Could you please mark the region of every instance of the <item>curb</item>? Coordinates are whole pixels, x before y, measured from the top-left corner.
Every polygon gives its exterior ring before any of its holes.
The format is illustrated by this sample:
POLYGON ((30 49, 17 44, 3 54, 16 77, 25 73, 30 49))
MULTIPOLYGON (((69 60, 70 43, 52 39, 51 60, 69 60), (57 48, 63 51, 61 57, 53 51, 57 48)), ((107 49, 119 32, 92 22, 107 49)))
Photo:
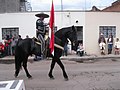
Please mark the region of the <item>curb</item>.
POLYGON ((60 58, 63 60, 67 60, 79 62, 85 62, 89 61, 94 62, 100 60, 109 60, 107 59, 115 61, 116 59, 120 59, 120 55, 108 55, 106 56, 92 56, 78 57, 70 57, 66 58, 68 57, 64 58, 60 58))
MULTIPOLYGON (((110 59, 111 60, 120 59, 120 55, 113 55, 99 56, 86 56, 80 57, 76 55, 70 55, 68 56, 59 58, 62 60, 67 60, 72 61, 81 62, 92 61, 103 60, 110 59)), ((15 63, 14 56, 6 56, 8 57, 0 58, 0 64, 10 64, 15 63)), ((33 61, 34 57, 29 57, 28 59, 29 61, 27 62, 29 62, 33 61)), ((50 60, 52 59, 48 59, 46 60, 50 60)))

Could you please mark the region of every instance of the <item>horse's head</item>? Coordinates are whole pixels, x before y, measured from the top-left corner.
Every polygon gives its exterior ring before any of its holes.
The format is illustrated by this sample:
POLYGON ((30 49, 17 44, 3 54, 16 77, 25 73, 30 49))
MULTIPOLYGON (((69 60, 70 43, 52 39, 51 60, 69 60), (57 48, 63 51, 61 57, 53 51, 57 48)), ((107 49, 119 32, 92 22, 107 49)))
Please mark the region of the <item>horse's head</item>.
POLYGON ((68 28, 66 38, 67 36, 68 40, 69 38, 72 43, 76 43, 77 41, 77 32, 75 26, 71 26, 73 27, 68 28))

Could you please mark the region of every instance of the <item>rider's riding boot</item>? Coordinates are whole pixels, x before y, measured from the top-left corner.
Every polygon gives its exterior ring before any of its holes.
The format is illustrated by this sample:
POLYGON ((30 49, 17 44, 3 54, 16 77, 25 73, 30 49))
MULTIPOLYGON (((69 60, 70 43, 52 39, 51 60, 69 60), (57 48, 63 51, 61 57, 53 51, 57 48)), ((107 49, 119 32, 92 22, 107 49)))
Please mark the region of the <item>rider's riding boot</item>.
POLYGON ((42 51, 41 58, 44 59, 46 58, 46 54, 45 49, 42 51))

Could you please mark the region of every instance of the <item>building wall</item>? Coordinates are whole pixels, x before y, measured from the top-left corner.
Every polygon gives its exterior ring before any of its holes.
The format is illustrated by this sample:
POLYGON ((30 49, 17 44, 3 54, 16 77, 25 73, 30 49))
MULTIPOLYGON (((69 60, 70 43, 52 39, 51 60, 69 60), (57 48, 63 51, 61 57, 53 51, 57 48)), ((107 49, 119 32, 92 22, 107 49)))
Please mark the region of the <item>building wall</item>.
MULTIPOLYGON (((117 31, 116 32, 116 37, 119 37, 120 39, 120 22, 119 24, 120 18, 120 13, 118 12, 74 12, 76 11, 72 12, 66 11, 68 12, 55 12, 55 26, 59 29, 63 27, 66 27, 74 25, 77 26, 83 26, 83 43, 85 50, 87 53, 88 54, 100 54, 99 51, 98 43, 99 33, 99 26, 116 26, 117 31), (77 23, 76 24, 76 19, 79 22, 77 23)), ((24 39, 28 34, 31 37, 35 37, 36 33, 35 27, 35 23, 38 18, 34 15, 41 12, 27 12, 25 13, 8 13, 0 14, 0 40, 2 40, 2 34, 1 29, 4 28, 15 27, 19 27, 19 33, 24 39)), ((44 20, 46 21, 44 22, 49 22, 49 18, 48 18, 44 20)), ((50 14, 50 12, 49 12, 45 12, 43 13, 50 14)))
POLYGON ((0 11, 1 13, 5 12, 5 0, 0 0, 0 11))
MULTIPOLYGON (((37 23, 35 23, 38 18, 34 16, 36 15, 34 14, 41 13, 39 12, 29 12, 25 13, 10 13, 0 14, 0 28, 15 27, 19 27, 20 29, 20 33, 23 37, 27 34, 29 34, 31 36, 35 36, 35 24, 37 23), (29 30, 30 32, 27 31, 29 30)), ((68 27, 74 25, 78 26, 82 26, 84 25, 85 17, 85 16, 83 12, 61 12, 63 13, 59 12, 55 12, 55 27, 56 25, 58 29, 62 28, 63 27, 68 27), (76 23, 76 20, 78 20, 78 23, 76 23)), ((46 18, 45 21, 46 23, 49 22, 49 18, 46 18)), ((48 12, 44 12, 49 15, 50 13, 48 12)), ((1 39, 1 35, 0 37, 1 39)))
POLYGON ((84 26, 85 22, 84 23, 85 19, 85 13, 83 12, 71 12, 67 11, 69 12, 56 12, 55 15, 56 13, 55 18, 55 24, 58 28, 59 29, 64 27, 73 26, 71 25, 80 26, 84 26), (78 23, 75 22, 78 21, 78 23))
POLYGON ((85 44, 84 42, 86 52, 89 54, 100 54, 99 48, 98 46, 99 30, 99 26, 116 26, 116 37, 120 38, 120 22, 119 24, 120 16, 119 18, 120 14, 119 12, 86 12, 85 21, 85 36, 84 40, 85 38, 85 44))
POLYGON ((8 12, 6 13, 13 12, 19 12, 20 10, 20 0, 0 0, 0 13, 5 13, 8 12))
MULTIPOLYGON (((2 29, 3 28, 18 27, 19 27, 19 34, 24 38, 26 35, 33 36, 35 35, 35 21, 36 19, 33 13, 8 13, 10 14, 7 13, 5 14, 0 14, 0 28, 2 29)), ((0 39, 2 39, 1 33, 2 35, 1 29, 0 31, 1 35, 0 33, 0 39)))

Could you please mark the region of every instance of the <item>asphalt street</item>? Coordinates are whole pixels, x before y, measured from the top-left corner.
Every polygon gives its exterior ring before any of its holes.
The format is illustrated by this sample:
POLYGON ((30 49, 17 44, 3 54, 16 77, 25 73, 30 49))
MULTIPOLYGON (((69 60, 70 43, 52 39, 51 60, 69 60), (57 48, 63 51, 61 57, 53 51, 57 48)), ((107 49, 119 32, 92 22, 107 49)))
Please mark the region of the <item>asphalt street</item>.
POLYGON ((19 80, 24 80, 24 82, 26 90, 120 90, 120 60, 118 59, 112 60, 108 58, 104 60, 104 59, 93 62, 90 61, 88 62, 81 63, 73 61, 66 60, 62 60, 69 77, 69 80, 67 81, 64 80, 60 67, 56 64, 53 74, 55 78, 54 80, 50 80, 48 76, 48 73, 51 61, 50 60, 46 60, 38 61, 32 63, 28 62, 28 68, 30 72, 30 73, 33 77, 32 79, 28 79, 25 75, 25 73, 23 69, 21 70, 19 75, 18 78, 15 78, 14 75, 14 63, 10 64, 0 64, 0 81, 19 80))

